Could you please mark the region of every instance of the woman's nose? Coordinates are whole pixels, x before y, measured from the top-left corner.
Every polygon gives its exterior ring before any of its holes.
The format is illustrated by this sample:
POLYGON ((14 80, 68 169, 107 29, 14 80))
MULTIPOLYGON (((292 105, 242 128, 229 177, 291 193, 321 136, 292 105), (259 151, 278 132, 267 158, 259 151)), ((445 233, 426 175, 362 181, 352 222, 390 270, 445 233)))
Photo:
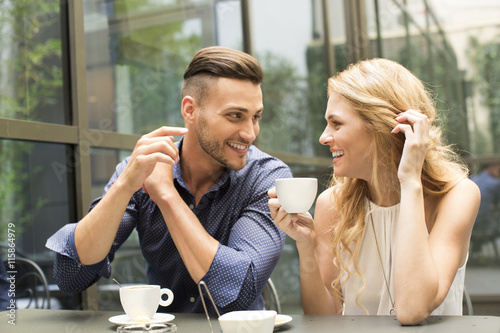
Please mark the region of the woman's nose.
POLYGON ((330 145, 330 144, 333 140, 333 135, 326 130, 328 129, 325 129, 321 135, 319 139, 319 142, 324 145, 330 145))

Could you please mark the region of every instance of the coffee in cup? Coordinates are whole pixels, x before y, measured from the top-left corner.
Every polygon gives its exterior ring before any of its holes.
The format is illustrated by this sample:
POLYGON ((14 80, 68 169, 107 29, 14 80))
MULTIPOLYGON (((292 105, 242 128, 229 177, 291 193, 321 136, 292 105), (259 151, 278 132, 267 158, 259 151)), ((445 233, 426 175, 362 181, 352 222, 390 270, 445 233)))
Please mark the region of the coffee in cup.
POLYGON ((159 305, 163 306, 167 306, 171 304, 174 298, 173 292, 167 288, 162 288, 158 285, 137 285, 133 286, 121 287, 119 291, 121 304, 126 314, 135 322, 149 322, 156 312, 159 305), (167 299, 163 301, 162 296, 167 294, 167 299))

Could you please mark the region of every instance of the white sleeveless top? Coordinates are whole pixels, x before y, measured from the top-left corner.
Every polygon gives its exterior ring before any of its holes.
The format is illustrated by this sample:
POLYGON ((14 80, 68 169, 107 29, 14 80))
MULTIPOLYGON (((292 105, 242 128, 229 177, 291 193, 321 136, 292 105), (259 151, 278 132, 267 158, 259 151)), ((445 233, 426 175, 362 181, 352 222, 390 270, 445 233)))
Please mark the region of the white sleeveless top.
MULTIPOLYGON (((368 213, 369 209, 369 201, 365 198, 365 211, 368 215, 365 219, 365 227, 362 237, 362 243, 358 257, 358 264, 367 282, 366 289, 360 292, 360 297, 356 300, 364 281, 357 275, 353 264, 349 264, 349 269, 352 274, 342 288, 345 304, 344 315, 363 315, 367 314, 361 306, 365 308, 369 315, 389 315, 392 305, 387 291, 374 236, 370 217, 368 213)), ((373 211, 372 215, 383 264, 393 300, 394 300, 393 272, 394 258, 390 255, 395 253, 397 224, 400 208, 400 204, 390 207, 380 207, 370 202, 373 211)), ((430 314, 432 315, 462 315, 462 302, 464 286, 465 270, 466 263, 458 270, 447 296, 442 304, 430 314)))

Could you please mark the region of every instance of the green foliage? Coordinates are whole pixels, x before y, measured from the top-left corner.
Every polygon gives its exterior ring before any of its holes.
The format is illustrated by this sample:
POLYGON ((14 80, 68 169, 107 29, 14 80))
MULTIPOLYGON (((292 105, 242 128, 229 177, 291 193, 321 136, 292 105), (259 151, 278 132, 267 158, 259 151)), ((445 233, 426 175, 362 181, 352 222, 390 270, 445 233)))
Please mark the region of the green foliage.
POLYGON ((395 60, 413 72, 418 78, 424 82, 429 92, 433 95, 438 113, 437 116, 437 121, 443 129, 445 141, 454 144, 459 151, 470 151, 468 136, 468 121, 465 111, 465 100, 463 90, 463 78, 457 65, 453 50, 442 46, 440 36, 431 34, 426 38, 423 36, 411 36, 404 45, 405 46, 398 49, 398 54, 391 58, 395 60))
MULTIPOLYGON (((166 124, 173 126, 183 126, 184 122, 180 112, 181 96, 180 88, 183 80, 184 71, 195 52, 202 47, 200 35, 195 34, 185 35, 183 31, 184 21, 181 20, 160 25, 134 30, 127 33, 122 33, 117 37, 118 41, 116 45, 117 65, 127 67, 131 88, 131 97, 132 102, 134 133, 146 133, 166 124)), ((115 7, 116 15, 137 15, 138 12, 153 9, 158 4, 150 0, 129 0, 117 2, 115 7)))
MULTIPOLYGON (((326 125, 324 117, 327 105, 327 84, 328 76, 325 63, 326 57, 323 43, 308 47, 307 52, 308 76, 307 75, 308 89, 308 114, 311 134, 313 137, 314 156, 331 156, 329 150, 317 143, 319 138, 323 131, 326 125)), ((334 46, 335 58, 335 64, 338 68, 344 66, 346 57, 342 47, 334 46)))
POLYGON ((308 98, 308 93, 305 79, 298 74, 294 64, 287 59, 278 55, 269 52, 262 54, 256 56, 264 70, 264 79, 262 87, 264 103, 264 110, 259 138, 261 147, 266 150, 291 152, 300 154, 304 154, 309 145, 310 136, 308 115, 309 111, 307 104, 308 98))
MULTIPOLYGON (((27 143, 16 144, 15 142, 2 140, 0 143, 0 156, 2 156, 2 166, 0 169, 0 240, 5 242, 6 236, 5 235, 8 223, 12 222, 16 222, 19 217, 19 213, 23 211, 25 205, 25 201, 22 196, 24 184, 28 177, 26 173, 21 172, 24 166, 22 159, 19 158, 20 153, 31 150, 27 143)), ((19 227, 30 218, 25 215, 20 217, 24 220, 20 223, 16 223, 16 231, 19 231, 19 227)))
MULTIPOLYGON (((61 55, 61 39, 47 37, 47 29, 59 23, 59 1, 18 0, 0 4, 0 31, 4 32, 0 38, 0 48, 3 52, 5 62, 0 72, 1 83, 0 96, 0 117, 27 120, 36 120, 37 111, 44 107, 49 107, 56 104, 57 94, 62 86, 62 68, 55 63, 60 63, 61 55)), ((44 205, 43 199, 37 200, 34 204, 30 202, 28 186, 29 176, 27 172, 26 161, 33 147, 32 143, 8 140, 0 140, 0 154, 2 161, 2 166, 0 170, 0 240, 4 240, 6 227, 9 222, 14 222, 16 226, 16 231, 19 235, 26 225, 32 222, 34 214, 44 205)), ((35 167, 30 169, 31 176, 35 176, 41 171, 35 167)))
POLYGON ((0 41, 0 46, 4 51, 9 53, 2 75, 10 83, 8 89, 3 89, 0 93, 0 116, 8 118, 32 120, 37 120, 35 111, 41 107, 54 105, 56 101, 56 95, 62 85, 62 70, 60 66, 61 50, 61 40, 56 38, 49 38, 45 36, 47 28, 59 22, 59 1, 49 1, 23 0, 12 2, 9 6, 5 4, 2 13, 2 20, 0 24, 0 28, 8 33, 4 35, 0 41))
POLYGON ((492 152, 495 154, 500 154, 500 41, 498 37, 488 42, 480 43, 477 38, 471 38, 469 42, 470 44, 468 55, 477 70, 477 76, 472 80, 478 88, 479 92, 482 97, 482 102, 489 108, 489 131, 491 135, 492 152))
MULTIPOLYGON (((421 79, 435 98, 438 115, 438 122, 443 128, 446 142, 455 143, 459 150, 469 151, 467 119, 465 111, 465 101, 463 89, 463 77, 458 69, 453 50, 443 46, 440 35, 431 35, 427 37, 421 36, 414 36, 388 39, 384 39, 384 58, 393 59, 413 72, 417 77, 421 79)), ((310 46, 308 50, 309 90, 311 117, 316 117, 310 122, 317 138, 321 133, 324 122, 322 118, 326 107, 326 69, 324 68, 325 58, 322 44, 310 46)), ((335 66, 337 73, 348 67, 345 44, 335 44, 333 48, 335 59, 335 66)), ((321 155, 320 145, 315 155, 321 155)))
MULTIPOLYGON (((165 6, 165 0, 122 0, 120 1, 115 1, 115 11, 116 15, 121 15, 130 13, 134 12, 138 12, 150 10, 154 10, 156 8, 165 6)), ((181 4, 185 2, 184 0, 169 0, 169 5, 181 4)))

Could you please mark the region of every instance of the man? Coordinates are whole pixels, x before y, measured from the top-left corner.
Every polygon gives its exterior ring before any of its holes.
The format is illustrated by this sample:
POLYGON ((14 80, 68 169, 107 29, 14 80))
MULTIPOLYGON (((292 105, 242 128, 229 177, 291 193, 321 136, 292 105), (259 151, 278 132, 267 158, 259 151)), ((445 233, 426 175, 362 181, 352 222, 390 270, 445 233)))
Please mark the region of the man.
POLYGON ((147 263, 148 283, 170 288, 174 293, 174 302, 168 307, 159 310, 171 312, 204 312, 196 284, 201 280, 205 281, 217 305, 223 312, 240 309, 262 309, 264 305, 261 292, 278 260, 286 238, 273 223, 268 210, 267 190, 273 186, 275 179, 291 177, 290 169, 282 162, 262 152, 252 145, 259 131, 259 122, 263 110, 261 84, 263 74, 260 66, 254 58, 242 52, 220 47, 208 47, 197 52, 184 74, 181 109, 186 128, 163 127, 143 136, 137 143, 131 155, 121 163, 105 189, 105 195, 92 203, 90 212, 78 223, 65 226, 47 241, 47 247, 58 253, 54 266, 55 278, 62 291, 80 292, 103 276, 109 278, 111 261, 115 252, 136 227, 138 231, 142 251, 147 263), (180 142, 174 143, 173 138, 177 135, 184 135, 180 142))
POLYGON ((500 264, 500 255, 496 245, 496 240, 500 235, 500 164, 490 164, 485 166, 482 172, 470 177, 479 187, 481 194, 481 201, 479 210, 472 233, 472 245, 471 254, 481 250, 483 243, 492 242, 496 258, 495 258, 500 264))

